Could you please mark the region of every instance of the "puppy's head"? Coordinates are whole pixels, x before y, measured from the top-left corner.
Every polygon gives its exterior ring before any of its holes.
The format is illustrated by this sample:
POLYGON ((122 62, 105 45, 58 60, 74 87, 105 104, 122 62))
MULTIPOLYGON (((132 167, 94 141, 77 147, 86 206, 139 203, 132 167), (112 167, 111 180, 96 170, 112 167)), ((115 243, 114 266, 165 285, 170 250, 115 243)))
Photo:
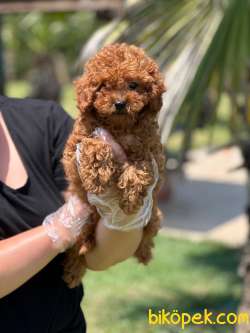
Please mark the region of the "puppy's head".
POLYGON ((84 75, 75 82, 77 94, 78 107, 81 113, 92 112, 100 121, 123 126, 132 124, 146 112, 151 113, 157 113, 161 106, 161 95, 165 90, 163 80, 158 67, 154 61, 146 55, 142 49, 132 45, 128 45, 124 44, 112 44, 107 46, 102 49, 86 64, 84 75))

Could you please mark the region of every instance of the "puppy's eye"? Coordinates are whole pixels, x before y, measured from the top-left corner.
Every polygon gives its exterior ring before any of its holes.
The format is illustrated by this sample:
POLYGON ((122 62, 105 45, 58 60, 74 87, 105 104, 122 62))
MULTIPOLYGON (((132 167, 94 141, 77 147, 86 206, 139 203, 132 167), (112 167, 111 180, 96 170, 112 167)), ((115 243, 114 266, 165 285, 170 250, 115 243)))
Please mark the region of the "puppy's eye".
POLYGON ((100 91, 104 86, 105 88, 105 84, 103 83, 101 83, 97 88, 96 92, 97 91, 100 91))
POLYGON ((136 90, 138 87, 138 83, 134 81, 133 81, 129 83, 128 86, 129 90, 136 90))

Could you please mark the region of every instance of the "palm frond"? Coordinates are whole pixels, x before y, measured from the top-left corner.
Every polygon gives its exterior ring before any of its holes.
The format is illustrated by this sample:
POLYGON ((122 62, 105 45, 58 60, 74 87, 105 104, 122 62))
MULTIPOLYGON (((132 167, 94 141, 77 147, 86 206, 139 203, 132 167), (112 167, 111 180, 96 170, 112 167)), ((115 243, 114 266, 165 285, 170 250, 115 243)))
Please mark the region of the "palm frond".
MULTIPOLYGON (((239 114, 239 108, 238 98, 242 95, 246 106, 249 101, 249 85, 250 78, 246 78, 250 67, 250 1, 242 0, 147 0, 137 2, 135 6, 128 7, 126 13, 118 21, 112 33, 100 43, 102 44, 122 41, 133 43, 146 49, 148 53, 156 59, 166 75, 166 82, 168 89, 164 96, 163 108, 160 113, 159 120, 163 144, 167 141, 175 123, 176 117, 181 115, 184 120, 183 127, 183 141, 182 150, 184 154, 191 144, 192 134, 202 111, 201 105, 205 95, 212 90, 215 97, 213 101, 213 113, 210 118, 210 125, 216 127, 218 106, 223 94, 228 94, 232 105, 236 101, 237 107, 231 107, 230 111, 234 114, 233 118, 237 120, 237 128, 235 132, 239 132, 242 128, 242 118, 239 114)), ((233 126, 230 121, 228 127, 233 126)))

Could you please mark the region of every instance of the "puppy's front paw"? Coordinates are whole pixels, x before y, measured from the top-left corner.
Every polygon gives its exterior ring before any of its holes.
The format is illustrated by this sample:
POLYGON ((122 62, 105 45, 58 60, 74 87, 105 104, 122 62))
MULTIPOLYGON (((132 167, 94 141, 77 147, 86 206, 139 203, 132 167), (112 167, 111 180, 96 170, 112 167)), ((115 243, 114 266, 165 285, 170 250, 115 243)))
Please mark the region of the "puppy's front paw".
POLYGON ((139 207, 143 205, 143 200, 147 193, 148 186, 152 183, 153 179, 150 170, 149 166, 145 163, 141 162, 143 163, 135 165, 130 165, 125 168, 119 179, 118 183, 118 187, 121 191, 121 195, 120 206, 126 214, 131 214, 136 212, 139 208, 139 207))
POLYGON ((99 139, 95 138, 85 138, 81 141, 81 145, 78 164, 78 171, 82 181, 85 191, 88 192, 97 194, 102 193, 105 189, 110 183, 112 177, 115 172, 115 164, 114 160, 111 146, 99 139))

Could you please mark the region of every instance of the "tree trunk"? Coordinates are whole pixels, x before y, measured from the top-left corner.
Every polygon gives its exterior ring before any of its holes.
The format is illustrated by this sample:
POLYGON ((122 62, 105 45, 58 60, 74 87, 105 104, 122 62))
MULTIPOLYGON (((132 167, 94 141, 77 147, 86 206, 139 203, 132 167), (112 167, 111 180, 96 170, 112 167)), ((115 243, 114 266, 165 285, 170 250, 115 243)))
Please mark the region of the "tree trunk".
MULTIPOLYGON (((247 244, 246 244, 243 255, 240 270, 240 272, 243 277, 243 291, 241 303, 239 309, 238 313, 246 313, 250 315, 250 142, 242 146, 242 153, 244 160, 244 164, 248 171, 248 180, 247 184, 248 198, 246 213, 248 218, 249 228, 247 244)), ((250 323, 246 323, 240 324, 236 327, 236 333, 250 333, 250 323)))
POLYGON ((4 71, 3 52, 3 48, 2 33, 2 18, 0 14, 0 95, 4 95, 4 88, 5 84, 4 71))

